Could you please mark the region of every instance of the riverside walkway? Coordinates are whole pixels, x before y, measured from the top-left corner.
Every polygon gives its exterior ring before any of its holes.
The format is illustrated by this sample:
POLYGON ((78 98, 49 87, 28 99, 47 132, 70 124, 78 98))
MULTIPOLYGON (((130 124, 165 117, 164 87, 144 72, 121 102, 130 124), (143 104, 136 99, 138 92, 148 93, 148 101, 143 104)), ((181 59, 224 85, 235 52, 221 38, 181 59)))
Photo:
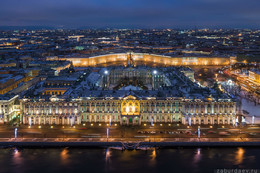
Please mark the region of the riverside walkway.
POLYGON ((167 139, 165 138, 157 139, 154 141, 150 139, 137 140, 136 138, 125 138, 121 139, 113 138, 109 139, 105 138, 50 138, 22 138, 18 139, 12 138, 0 138, 0 147, 121 147, 125 144, 138 144, 138 147, 197 147, 237 147, 241 146, 254 147, 260 147, 260 138, 247 138, 243 139, 233 138, 202 138, 200 139, 196 138, 177 138, 167 139))

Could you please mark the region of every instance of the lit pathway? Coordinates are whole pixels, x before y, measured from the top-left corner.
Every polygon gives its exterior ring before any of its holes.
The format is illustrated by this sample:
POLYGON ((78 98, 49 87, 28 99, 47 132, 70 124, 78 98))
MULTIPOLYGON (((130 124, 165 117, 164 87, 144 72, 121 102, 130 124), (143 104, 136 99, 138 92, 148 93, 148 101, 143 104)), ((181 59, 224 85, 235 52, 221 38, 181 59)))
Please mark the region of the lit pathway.
MULTIPOLYGON (((108 141, 111 142, 260 142, 260 138, 203 138, 197 139, 199 138, 143 138, 137 137, 139 138, 109 138, 108 141)), ((14 139, 16 138, 0 138, 0 142, 107 142, 107 138, 20 138, 14 139)))

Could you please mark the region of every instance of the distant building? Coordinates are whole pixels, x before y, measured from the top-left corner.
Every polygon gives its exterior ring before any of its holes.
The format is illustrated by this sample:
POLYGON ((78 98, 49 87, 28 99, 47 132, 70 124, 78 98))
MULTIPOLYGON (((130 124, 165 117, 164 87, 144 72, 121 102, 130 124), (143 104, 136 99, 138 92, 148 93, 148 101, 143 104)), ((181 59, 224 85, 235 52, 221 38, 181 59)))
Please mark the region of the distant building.
POLYGON ((255 82, 259 84, 260 84, 260 70, 250 70, 249 73, 249 79, 250 79, 255 82))
POLYGON ((15 76, 11 74, 1 74, 0 77, 0 94, 4 94, 18 87, 19 84, 23 82, 27 81, 26 77, 25 77, 21 75, 17 75, 15 76))
MULTIPOLYGON (((133 53, 133 58, 135 61, 136 65, 161 66, 223 66, 230 65, 230 57, 225 57, 197 56, 185 56, 173 57, 160 55, 141 53, 133 53)), ((102 55, 87 57, 79 57, 75 56, 65 57, 61 57, 60 60, 65 60, 73 62, 73 65, 77 67, 86 67, 90 66, 91 67, 98 66, 121 65, 126 65, 127 63, 127 58, 129 54, 130 53, 118 53, 116 54, 110 54, 102 55)))
POLYGON ((7 95, 3 96, 4 95, 0 96, 0 124, 8 123, 10 121, 14 118, 20 115, 20 104, 18 98, 20 96, 16 95, 12 96, 7 95))

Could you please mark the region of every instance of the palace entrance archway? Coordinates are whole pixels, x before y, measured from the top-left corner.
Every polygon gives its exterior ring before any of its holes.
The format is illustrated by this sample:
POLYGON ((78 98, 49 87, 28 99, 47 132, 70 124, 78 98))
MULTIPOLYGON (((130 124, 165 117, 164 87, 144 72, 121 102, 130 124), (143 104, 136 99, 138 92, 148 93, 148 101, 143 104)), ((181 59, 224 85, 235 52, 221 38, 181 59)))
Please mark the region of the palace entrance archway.
POLYGON ((139 125, 141 123, 140 120, 140 101, 135 97, 131 95, 130 95, 126 97, 124 97, 122 102, 121 105, 121 125, 139 125))

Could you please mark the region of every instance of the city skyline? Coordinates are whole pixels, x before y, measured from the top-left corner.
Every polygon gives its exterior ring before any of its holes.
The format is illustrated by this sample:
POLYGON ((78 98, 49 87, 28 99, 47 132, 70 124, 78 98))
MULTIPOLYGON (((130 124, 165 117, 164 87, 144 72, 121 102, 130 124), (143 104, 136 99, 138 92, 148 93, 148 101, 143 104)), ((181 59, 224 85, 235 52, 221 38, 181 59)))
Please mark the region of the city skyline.
POLYGON ((1 0, 0 11, 0 173, 14 172, 29 173, 54 173, 89 172, 94 173, 125 172, 147 173, 170 172, 188 173, 231 172, 259 172, 260 149, 260 0, 105 0, 1 0))
POLYGON ((165 0, 160 2, 153 0, 138 1, 134 0, 130 1, 120 1, 116 0, 110 1, 99 0, 94 2, 77 0, 78 1, 70 1, 68 0, 60 2, 56 0, 36 1, 28 0, 24 1, 12 0, 11 1, 3 2, 0 8, 0 20, 1 26, 47 26, 57 28, 103 28, 107 27, 116 28, 259 28, 260 24, 260 13, 258 9, 260 2, 255 0, 251 0, 246 2, 242 0, 219 1, 213 0, 208 1, 204 0, 189 0, 184 2, 179 0, 173 1, 165 0))

